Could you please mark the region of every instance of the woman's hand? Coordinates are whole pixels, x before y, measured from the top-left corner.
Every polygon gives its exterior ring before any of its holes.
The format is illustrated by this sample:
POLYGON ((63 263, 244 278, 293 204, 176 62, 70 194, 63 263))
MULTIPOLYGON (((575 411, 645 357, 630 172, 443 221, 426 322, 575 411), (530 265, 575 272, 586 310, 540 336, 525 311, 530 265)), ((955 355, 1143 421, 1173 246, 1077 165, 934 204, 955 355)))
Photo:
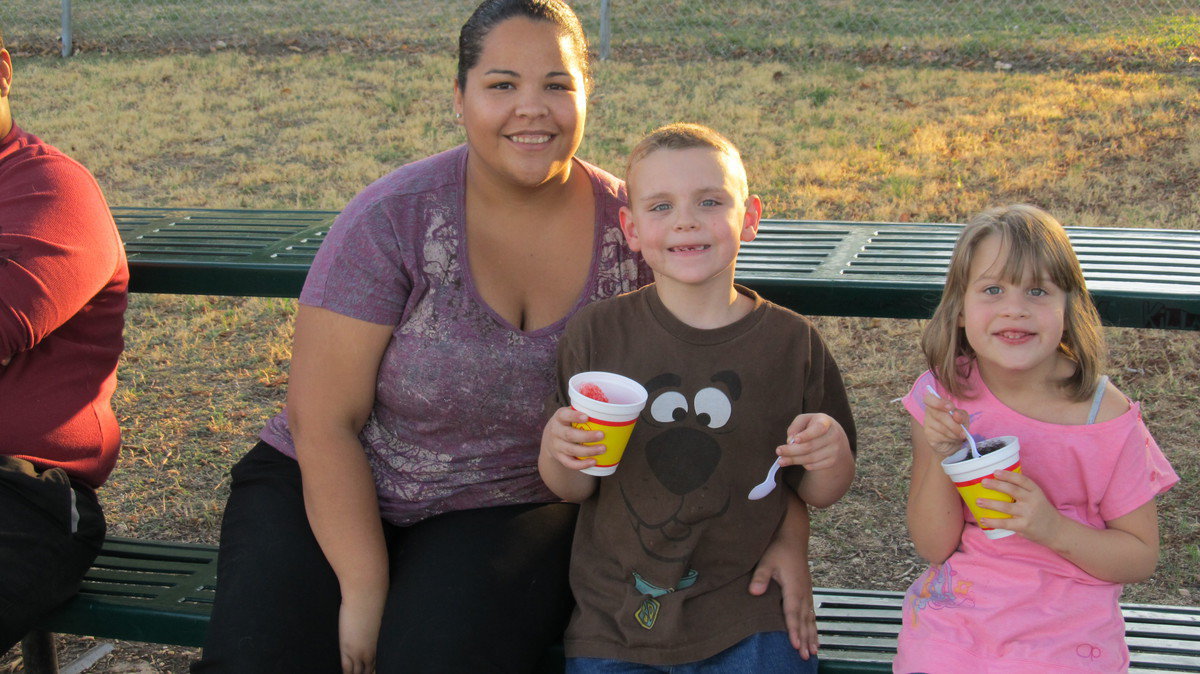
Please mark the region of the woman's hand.
POLYGON ((362 443, 357 437, 372 411, 380 361, 392 334, 392 328, 347 317, 325 309, 302 304, 298 307, 287 404, 289 424, 302 477, 305 508, 314 535, 338 580, 342 598, 338 634, 344 672, 363 674, 373 671, 378 634, 389 582, 389 563, 374 480, 362 443))
POLYGON ((1048 546, 1059 537, 1059 532, 1065 518, 1049 501, 1040 487, 1030 477, 1011 471, 1003 470, 995 472, 994 477, 983 479, 982 486, 1005 494, 1015 499, 1013 503, 992 499, 980 498, 977 502, 982 507, 1013 516, 1009 518, 981 518, 979 523, 984 526, 1009 530, 1019 533, 1028 540, 1048 546))
POLYGON ((940 398, 930 393, 925 393, 923 400, 925 405, 924 436, 929 446, 938 457, 944 458, 959 450, 967 438, 965 428, 969 423, 969 416, 965 410, 957 409, 951 401, 940 398))
POLYGON ((372 674, 375 669, 376 650, 382 616, 384 595, 366 602, 366 606, 359 606, 349 599, 343 600, 339 612, 339 644, 343 674, 372 674))
POLYGON ((791 644, 805 660, 817 654, 819 645, 812 591, 812 583, 808 565, 809 514, 806 505, 796 496, 789 492, 787 514, 755 569, 748 590, 752 595, 759 596, 766 592, 772 579, 780 585, 782 596, 782 606, 791 644))

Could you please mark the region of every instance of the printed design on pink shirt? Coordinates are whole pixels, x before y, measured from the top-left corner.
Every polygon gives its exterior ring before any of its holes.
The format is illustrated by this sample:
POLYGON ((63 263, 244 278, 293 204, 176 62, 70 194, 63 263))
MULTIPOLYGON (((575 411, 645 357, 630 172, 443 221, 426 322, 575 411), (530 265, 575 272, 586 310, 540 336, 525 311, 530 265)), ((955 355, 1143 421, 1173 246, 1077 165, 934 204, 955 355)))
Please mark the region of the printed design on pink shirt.
POLYGON ((1100 659, 1103 655, 1103 649, 1093 644, 1087 643, 1081 643, 1076 648, 1076 653, 1079 657, 1090 660, 1095 660, 1100 659))
POLYGON ((917 583, 910 587, 906 600, 908 617, 914 628, 919 624, 919 612, 925 609, 941 610, 963 607, 972 609, 975 605, 975 599, 970 593, 974 582, 955 578, 958 574, 954 571, 949 562, 931 566, 917 583))

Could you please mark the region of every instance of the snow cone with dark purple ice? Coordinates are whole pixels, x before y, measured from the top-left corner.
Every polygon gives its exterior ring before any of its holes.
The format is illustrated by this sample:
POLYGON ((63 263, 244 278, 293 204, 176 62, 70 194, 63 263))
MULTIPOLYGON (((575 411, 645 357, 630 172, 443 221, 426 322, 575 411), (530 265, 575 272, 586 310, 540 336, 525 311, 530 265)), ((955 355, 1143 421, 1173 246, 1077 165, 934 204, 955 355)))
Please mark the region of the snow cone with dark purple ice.
MULTIPOLYGON (((977 447, 980 456, 973 459, 969 446, 965 445, 959 450, 942 461, 941 466, 953 482, 977 523, 982 518, 1002 519, 1011 518, 1008 514, 984 508, 977 504, 977 499, 984 498, 1013 503, 1012 498, 1004 493, 982 487, 982 480, 993 476, 995 472, 1002 470, 1021 472, 1019 456, 1019 440, 1014 436, 1000 436, 978 442, 977 447)), ((1013 531, 979 525, 989 538, 996 539, 1011 535, 1013 531)))

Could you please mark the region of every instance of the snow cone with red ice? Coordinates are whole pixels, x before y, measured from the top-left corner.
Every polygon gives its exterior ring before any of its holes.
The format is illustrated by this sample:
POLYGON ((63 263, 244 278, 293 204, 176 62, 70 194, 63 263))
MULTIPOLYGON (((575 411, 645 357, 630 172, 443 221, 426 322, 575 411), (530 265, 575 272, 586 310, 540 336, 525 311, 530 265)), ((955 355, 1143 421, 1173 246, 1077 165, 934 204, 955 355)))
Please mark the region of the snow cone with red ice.
POLYGON ((606 403, 611 402, 601 388, 597 384, 590 382, 582 384, 579 390, 582 395, 597 401, 606 403))
POLYGON ((578 429, 603 431, 606 437, 600 442, 592 444, 603 446, 604 452, 595 456, 596 465, 581 471, 587 474, 599 476, 610 475, 615 471, 630 437, 637 418, 647 402, 648 395, 645 388, 633 380, 615 373, 593 371, 575 374, 568 382, 571 407, 588 415, 588 422, 574 425, 578 429))

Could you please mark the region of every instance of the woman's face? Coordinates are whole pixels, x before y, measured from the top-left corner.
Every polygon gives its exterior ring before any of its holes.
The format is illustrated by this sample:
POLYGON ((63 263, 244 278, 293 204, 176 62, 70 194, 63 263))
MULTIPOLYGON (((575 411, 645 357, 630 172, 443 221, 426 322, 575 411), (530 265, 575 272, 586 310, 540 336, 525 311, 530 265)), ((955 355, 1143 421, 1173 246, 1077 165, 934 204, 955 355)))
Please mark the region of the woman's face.
POLYGON ((571 161, 582 139, 586 113, 586 98, 582 67, 573 53, 569 37, 552 23, 524 18, 510 18, 496 25, 483 40, 479 61, 467 73, 465 87, 455 87, 455 108, 466 131, 474 168, 484 171, 492 178, 522 187, 534 187, 556 180, 565 181, 569 173, 571 161))

